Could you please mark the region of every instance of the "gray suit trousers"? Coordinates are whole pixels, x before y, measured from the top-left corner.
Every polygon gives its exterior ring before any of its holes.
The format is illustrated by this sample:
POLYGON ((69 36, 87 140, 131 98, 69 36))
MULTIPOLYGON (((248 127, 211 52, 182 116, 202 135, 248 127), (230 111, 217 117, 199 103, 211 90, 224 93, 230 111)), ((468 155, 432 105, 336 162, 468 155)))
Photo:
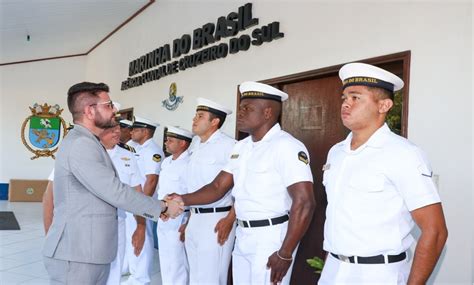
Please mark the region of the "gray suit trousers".
POLYGON ((44 263, 47 271, 50 277, 50 284, 53 285, 65 284, 72 285, 82 285, 95 284, 99 285, 106 284, 108 277, 110 268, 110 264, 97 264, 85 263, 61 260, 53 258, 44 257, 44 263))

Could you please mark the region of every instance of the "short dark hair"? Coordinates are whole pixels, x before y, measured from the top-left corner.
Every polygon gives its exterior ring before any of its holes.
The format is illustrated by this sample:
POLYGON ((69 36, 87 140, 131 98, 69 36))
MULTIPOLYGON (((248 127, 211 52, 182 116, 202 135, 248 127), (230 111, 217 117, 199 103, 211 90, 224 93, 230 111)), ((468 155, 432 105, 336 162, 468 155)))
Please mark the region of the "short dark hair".
POLYGON ((216 118, 219 119, 218 129, 220 129, 224 123, 226 118, 226 116, 222 116, 209 112, 209 120, 211 121, 216 118))
POLYGON ((380 99, 391 99, 393 102, 394 98, 394 93, 388 90, 382 88, 376 87, 367 87, 368 90, 374 93, 375 93, 379 100, 380 99))
MULTIPOLYGON (((67 100, 68 108, 72 115, 74 120, 79 118, 82 114, 83 108, 85 104, 78 104, 81 103, 85 103, 81 101, 91 101, 97 97, 100 92, 109 92, 109 88, 107 84, 103 83, 82 82, 74 85, 70 87, 67 94, 68 94, 67 100), (81 99, 90 99, 88 100, 79 100, 81 99)), ((95 102, 86 102, 89 104, 93 104, 95 102)))

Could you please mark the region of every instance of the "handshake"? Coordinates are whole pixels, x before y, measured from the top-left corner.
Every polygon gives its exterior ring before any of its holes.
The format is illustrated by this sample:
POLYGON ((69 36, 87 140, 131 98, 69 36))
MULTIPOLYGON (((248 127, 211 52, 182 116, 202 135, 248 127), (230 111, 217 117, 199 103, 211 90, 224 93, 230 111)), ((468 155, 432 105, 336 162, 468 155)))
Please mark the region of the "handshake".
POLYGON ((170 194, 166 195, 162 201, 162 211, 159 218, 166 222, 169 218, 175 218, 184 212, 184 203, 180 195, 176 194, 172 193, 174 194, 170 194))

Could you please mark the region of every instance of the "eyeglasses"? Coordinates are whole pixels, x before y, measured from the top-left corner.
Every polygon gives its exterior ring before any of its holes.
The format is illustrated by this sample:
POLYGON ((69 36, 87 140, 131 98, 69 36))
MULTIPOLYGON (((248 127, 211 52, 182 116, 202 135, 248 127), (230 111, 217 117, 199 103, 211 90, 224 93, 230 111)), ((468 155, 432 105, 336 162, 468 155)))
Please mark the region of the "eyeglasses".
POLYGON ((110 99, 109 101, 96 103, 88 105, 91 106, 104 105, 108 107, 109 109, 113 109, 114 107, 114 105, 112 101, 110 99))

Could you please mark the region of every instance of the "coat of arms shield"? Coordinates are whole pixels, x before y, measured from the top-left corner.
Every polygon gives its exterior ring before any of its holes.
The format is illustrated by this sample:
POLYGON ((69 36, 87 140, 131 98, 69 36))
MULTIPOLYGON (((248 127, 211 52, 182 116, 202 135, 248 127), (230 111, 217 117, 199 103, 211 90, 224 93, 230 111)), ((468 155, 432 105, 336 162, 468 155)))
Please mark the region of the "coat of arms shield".
POLYGON ((27 148, 36 155, 30 159, 35 159, 41 157, 46 157, 50 156, 55 159, 54 154, 57 150, 57 146, 61 139, 61 134, 63 138, 67 131, 66 124, 60 115, 63 110, 57 105, 51 106, 45 103, 44 105, 34 104, 30 109, 32 113, 24 122, 22 126, 22 139, 23 143, 27 148))

